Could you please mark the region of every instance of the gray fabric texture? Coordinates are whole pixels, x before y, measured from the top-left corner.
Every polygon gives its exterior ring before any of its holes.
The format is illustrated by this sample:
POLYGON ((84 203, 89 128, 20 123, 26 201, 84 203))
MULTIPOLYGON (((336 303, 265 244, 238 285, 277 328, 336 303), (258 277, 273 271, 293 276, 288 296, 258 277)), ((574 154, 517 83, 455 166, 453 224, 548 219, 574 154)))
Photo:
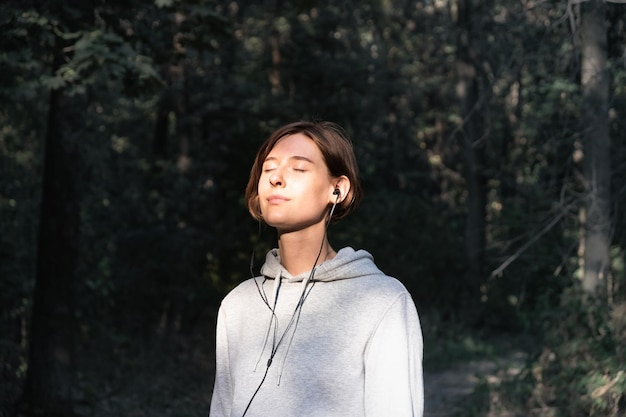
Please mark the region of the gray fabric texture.
POLYGON ((352 417, 421 417, 423 413, 422 337, 418 314, 410 294, 399 281, 386 275, 379 270, 368 252, 347 247, 339 251, 334 258, 321 264, 315 269, 312 282, 310 272, 293 277, 282 267, 276 248, 269 252, 261 270, 262 276, 244 281, 225 297, 219 309, 216 336, 216 376, 209 417, 240 417, 263 379, 268 359, 273 356, 266 378, 251 404, 245 417, 352 417), (296 308, 305 293, 301 309, 296 308))

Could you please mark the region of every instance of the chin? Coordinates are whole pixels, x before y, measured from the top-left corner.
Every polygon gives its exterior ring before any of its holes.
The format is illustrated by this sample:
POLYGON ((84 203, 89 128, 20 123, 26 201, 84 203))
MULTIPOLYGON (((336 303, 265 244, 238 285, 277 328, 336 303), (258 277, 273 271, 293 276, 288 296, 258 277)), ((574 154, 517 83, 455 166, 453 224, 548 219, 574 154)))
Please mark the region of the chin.
POLYGON ((289 228, 289 222, 284 219, 285 218, 279 218, 272 216, 267 216, 263 218, 264 221, 267 225, 278 229, 289 228))
POLYGON ((312 229, 321 224, 316 222, 314 223, 297 223, 297 224, 285 222, 277 222, 275 223, 266 223, 278 230, 279 234, 282 234, 295 232, 302 231, 307 229, 314 230, 312 229))

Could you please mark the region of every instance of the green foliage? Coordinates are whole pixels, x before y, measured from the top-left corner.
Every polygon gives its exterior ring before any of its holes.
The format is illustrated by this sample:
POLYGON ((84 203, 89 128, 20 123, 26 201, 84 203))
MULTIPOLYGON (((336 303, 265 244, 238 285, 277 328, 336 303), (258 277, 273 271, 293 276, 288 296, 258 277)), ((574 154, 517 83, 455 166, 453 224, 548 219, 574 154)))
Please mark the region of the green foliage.
POLYGON ((545 315, 544 322, 544 344, 536 358, 524 372, 502 384, 498 389, 505 401, 515 408, 524 410, 541 410, 542 415, 571 416, 587 415, 592 416, 621 416, 624 412, 624 395, 626 384, 624 372, 626 365, 623 347, 625 340, 623 312, 625 308, 623 304, 615 305, 610 309, 594 302, 581 302, 582 295, 574 291, 566 291, 562 306, 545 315))
POLYGON ((435 372, 441 370, 452 369, 464 363, 477 360, 493 360, 506 356, 511 352, 529 349, 530 339, 527 335, 516 332, 507 333, 503 332, 497 333, 486 329, 481 331, 468 327, 464 317, 453 318, 445 317, 440 309, 430 309, 420 312, 421 322, 424 339, 424 367, 427 372, 435 372))
POLYGON ((484 380, 481 380, 474 389, 472 393, 467 398, 463 398, 457 406, 457 411, 452 415, 460 417, 478 417, 486 415, 489 411, 491 407, 491 388, 488 382, 484 380))
MULTIPOLYGON (((131 366, 155 340, 190 338, 196 331, 209 339, 218 301, 230 288, 248 277, 251 251, 255 247, 255 271, 260 268, 265 251, 276 244, 273 230, 258 227, 249 217, 242 197, 253 156, 260 142, 279 124, 301 118, 327 118, 346 126, 354 141, 365 189, 365 200, 354 216, 330 228, 330 239, 336 247, 349 245, 370 250, 382 270, 402 280, 425 315, 426 366, 435 369, 462 360, 493 355, 509 346, 489 339, 489 333, 517 331, 545 335, 545 354, 515 382, 501 387, 516 406, 532 397, 535 407, 563 408, 563 415, 610 415, 620 403, 625 353, 624 324, 595 306, 561 305, 564 292, 573 286, 578 257, 579 162, 573 158, 581 133, 578 50, 570 29, 565 3, 501 1, 476 2, 471 18, 474 47, 470 54, 479 74, 479 110, 484 118, 484 177, 488 199, 484 279, 474 298, 466 298, 464 243, 467 197, 459 132, 463 129, 456 79, 459 33, 454 9, 446 2, 343 2, 339 5, 312 1, 284 1, 279 4, 176 0, 115 0, 90 3, 47 2, 39 8, 12 1, 0 4, 0 27, 2 34, 0 97, 0 331, 9 336, 0 346, 4 369, 17 382, 23 377, 26 338, 35 269, 42 166, 49 91, 64 90, 68 107, 82 111, 80 135, 81 247, 77 294, 81 338, 103 341, 99 356, 131 366), (490 274, 517 254, 500 274, 490 274)), ((609 5, 609 51, 613 84, 610 116, 614 150, 615 235, 612 256, 611 296, 616 307, 626 298, 624 189, 626 74, 623 64, 624 18, 619 5, 609 5)), ((480 415, 491 388, 481 384, 472 413, 480 415)), ((94 380, 84 386, 96 409, 99 384, 94 380)), ((106 370, 90 368, 85 380, 106 370)))

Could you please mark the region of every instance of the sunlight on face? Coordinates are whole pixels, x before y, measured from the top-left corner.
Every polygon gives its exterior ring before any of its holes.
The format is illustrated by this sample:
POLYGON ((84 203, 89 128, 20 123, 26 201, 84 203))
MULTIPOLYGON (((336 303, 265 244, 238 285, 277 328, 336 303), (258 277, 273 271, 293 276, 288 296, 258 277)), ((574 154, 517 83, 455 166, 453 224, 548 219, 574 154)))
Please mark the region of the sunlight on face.
POLYGON ((300 230, 323 223, 330 201, 334 187, 322 154, 314 141, 300 133, 284 137, 279 140, 265 159, 258 187, 259 200, 262 214, 265 222, 283 232, 291 232, 300 230))

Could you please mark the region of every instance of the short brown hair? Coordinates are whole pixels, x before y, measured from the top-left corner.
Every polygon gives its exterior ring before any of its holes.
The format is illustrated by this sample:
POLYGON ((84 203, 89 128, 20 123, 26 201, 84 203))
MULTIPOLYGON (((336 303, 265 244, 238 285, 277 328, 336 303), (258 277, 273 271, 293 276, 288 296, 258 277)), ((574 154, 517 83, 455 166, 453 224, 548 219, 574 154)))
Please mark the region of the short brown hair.
POLYGON ((351 140, 343 128, 336 123, 325 121, 299 121, 282 126, 272 133, 269 137, 261 146, 256 155, 245 191, 245 197, 248 209, 255 220, 262 220, 258 200, 258 186, 264 161, 278 141, 284 137, 300 133, 305 135, 316 143, 322 154, 330 175, 334 177, 346 176, 350 182, 350 190, 347 196, 336 206, 332 220, 337 221, 345 217, 357 207, 362 197, 362 191, 359 179, 358 167, 351 140))

